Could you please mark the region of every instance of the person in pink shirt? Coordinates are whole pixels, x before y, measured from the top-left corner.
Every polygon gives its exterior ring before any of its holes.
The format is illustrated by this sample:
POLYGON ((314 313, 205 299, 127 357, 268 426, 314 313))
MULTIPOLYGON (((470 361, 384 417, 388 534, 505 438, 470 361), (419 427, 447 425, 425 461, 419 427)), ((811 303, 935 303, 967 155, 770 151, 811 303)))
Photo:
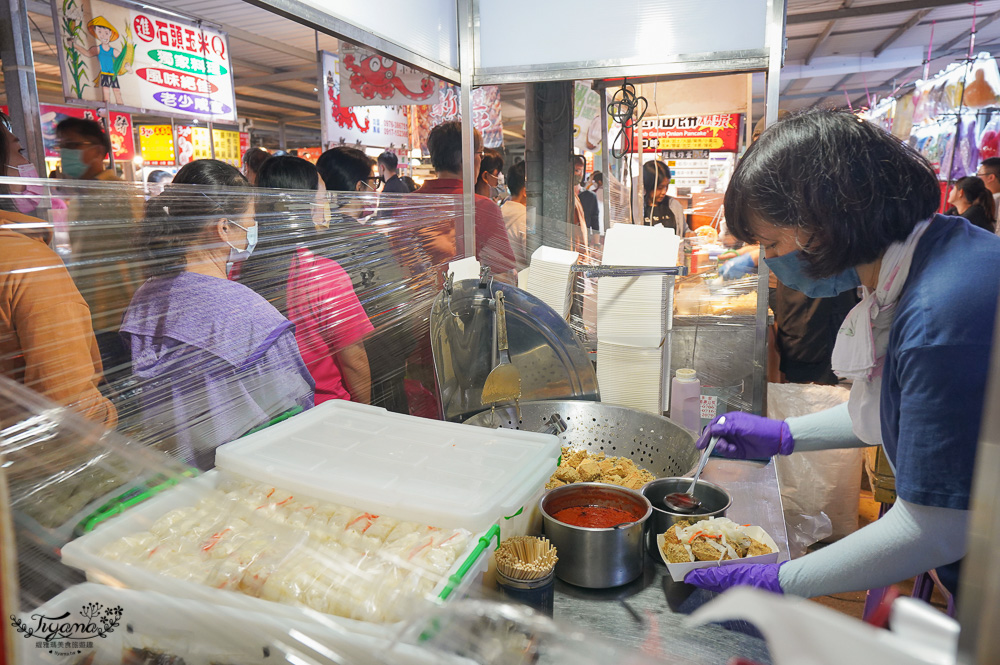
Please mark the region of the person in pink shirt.
POLYGON ((371 403, 371 374, 363 340, 374 330, 352 287, 351 279, 337 262, 320 255, 322 243, 316 231, 328 225, 325 187, 314 165, 298 157, 279 156, 270 158, 261 166, 257 176, 257 187, 287 190, 281 193, 267 193, 259 204, 258 222, 261 226, 259 249, 241 266, 239 280, 266 298, 295 324, 295 337, 302 356, 316 384, 315 399, 317 405, 332 398, 371 403), (294 193, 288 190, 315 191, 315 196, 294 193))

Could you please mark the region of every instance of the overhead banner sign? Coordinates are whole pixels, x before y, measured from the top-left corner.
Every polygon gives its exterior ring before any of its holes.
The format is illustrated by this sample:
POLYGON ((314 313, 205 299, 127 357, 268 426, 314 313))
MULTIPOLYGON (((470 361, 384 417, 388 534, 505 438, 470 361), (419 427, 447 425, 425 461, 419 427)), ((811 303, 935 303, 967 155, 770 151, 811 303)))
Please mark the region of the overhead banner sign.
MULTIPOLYGON (((410 133, 412 145, 426 151, 429 132, 435 126, 448 121, 461 120, 460 105, 460 87, 439 81, 438 101, 431 105, 421 106, 410 109, 410 133)), ((503 145, 503 126, 501 110, 501 100, 498 86, 484 86, 474 89, 471 97, 473 120, 474 125, 482 134, 485 147, 498 148, 503 145)))
POLYGON ((391 146, 396 148, 405 147, 408 143, 408 123, 404 108, 400 106, 344 106, 341 100, 341 82, 338 55, 328 52, 322 52, 324 94, 322 98, 322 119, 323 141, 326 146, 342 144, 387 148, 391 146))
POLYGON ((342 92, 341 102, 347 106, 432 104, 436 101, 437 82, 434 77, 358 46, 342 42, 340 52, 342 66, 340 70, 340 88, 342 92))
POLYGON ((62 0, 54 4, 55 21, 59 28, 59 55, 64 91, 67 100, 95 101, 146 112, 185 116, 203 120, 237 122, 232 75, 232 65, 225 33, 143 8, 114 4, 100 0, 62 0))
POLYGON ((173 133, 171 125, 139 125, 138 129, 140 149, 144 164, 148 166, 174 166, 177 162, 173 133))
MULTIPOLYGON (((96 109, 40 104, 39 108, 45 157, 56 158, 60 157, 56 132, 56 125, 64 119, 70 117, 94 120, 104 125, 96 109)), ((113 156, 116 161, 131 161, 135 156, 135 150, 131 117, 128 113, 111 112, 108 133, 112 148, 113 156)))
MULTIPOLYGON (((736 152, 739 144, 739 134, 740 114, 712 114, 696 116, 657 116, 644 118, 641 122, 643 153, 680 150, 708 150, 714 152, 736 152)), ((632 152, 636 152, 636 144, 637 132, 633 132, 631 139, 632 152)))

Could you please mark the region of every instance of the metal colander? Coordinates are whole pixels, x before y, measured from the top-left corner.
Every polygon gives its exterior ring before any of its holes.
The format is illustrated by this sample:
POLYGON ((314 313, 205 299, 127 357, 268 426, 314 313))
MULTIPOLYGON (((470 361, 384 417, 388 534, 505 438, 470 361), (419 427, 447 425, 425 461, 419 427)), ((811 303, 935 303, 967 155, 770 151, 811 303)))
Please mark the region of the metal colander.
POLYGON ((520 420, 513 405, 484 411, 463 422, 470 425, 539 431, 544 430, 553 414, 559 415, 568 427, 560 437, 564 444, 573 449, 585 449, 593 453, 602 452, 609 456, 626 457, 659 477, 673 477, 682 476, 695 468, 699 457, 693 434, 664 417, 623 407, 587 401, 553 401, 544 400, 523 402, 520 406, 520 420))

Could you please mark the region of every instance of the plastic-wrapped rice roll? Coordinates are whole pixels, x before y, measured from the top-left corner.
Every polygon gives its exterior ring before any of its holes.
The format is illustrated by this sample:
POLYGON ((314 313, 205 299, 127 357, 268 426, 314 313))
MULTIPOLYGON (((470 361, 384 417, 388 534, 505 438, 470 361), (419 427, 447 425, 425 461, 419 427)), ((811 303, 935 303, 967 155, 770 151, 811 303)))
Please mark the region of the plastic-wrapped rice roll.
POLYGON ((367 537, 375 539, 381 543, 385 541, 386 539, 398 525, 399 521, 387 516, 381 516, 376 520, 369 527, 364 533, 367 537))
POLYGON ((349 521, 354 519, 362 513, 342 506, 336 506, 329 520, 328 524, 331 529, 335 531, 343 531, 346 527, 349 521))
POLYGON ((195 512, 195 509, 189 507, 175 509, 168 512, 155 521, 151 526, 149 530, 152 534, 159 536, 164 536, 171 532, 173 526, 185 519, 195 512))
POLYGON ((399 522, 387 536, 384 541, 387 545, 395 542, 417 532, 421 529, 426 528, 413 522, 399 522))

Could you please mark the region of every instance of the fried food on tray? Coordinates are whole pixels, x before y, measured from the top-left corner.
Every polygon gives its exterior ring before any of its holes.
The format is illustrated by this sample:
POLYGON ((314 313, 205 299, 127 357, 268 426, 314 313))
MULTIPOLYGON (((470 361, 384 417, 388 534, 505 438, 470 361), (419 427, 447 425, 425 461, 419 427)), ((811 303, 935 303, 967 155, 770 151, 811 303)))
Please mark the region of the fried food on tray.
POLYGON ((546 490, 577 482, 597 482, 616 485, 637 490, 656 477, 651 473, 639 467, 630 459, 623 457, 608 457, 603 453, 592 454, 585 450, 572 450, 566 446, 562 450, 562 462, 546 485, 546 490))
POLYGON ((709 518, 701 521, 692 522, 685 520, 677 521, 664 535, 665 556, 670 563, 687 563, 697 561, 710 561, 729 560, 769 554, 773 551, 768 545, 751 537, 745 532, 749 525, 741 526, 726 518, 709 518))
POLYGON ((667 561, 671 563, 689 563, 690 561, 689 554, 682 544, 679 542, 666 544, 667 561))

